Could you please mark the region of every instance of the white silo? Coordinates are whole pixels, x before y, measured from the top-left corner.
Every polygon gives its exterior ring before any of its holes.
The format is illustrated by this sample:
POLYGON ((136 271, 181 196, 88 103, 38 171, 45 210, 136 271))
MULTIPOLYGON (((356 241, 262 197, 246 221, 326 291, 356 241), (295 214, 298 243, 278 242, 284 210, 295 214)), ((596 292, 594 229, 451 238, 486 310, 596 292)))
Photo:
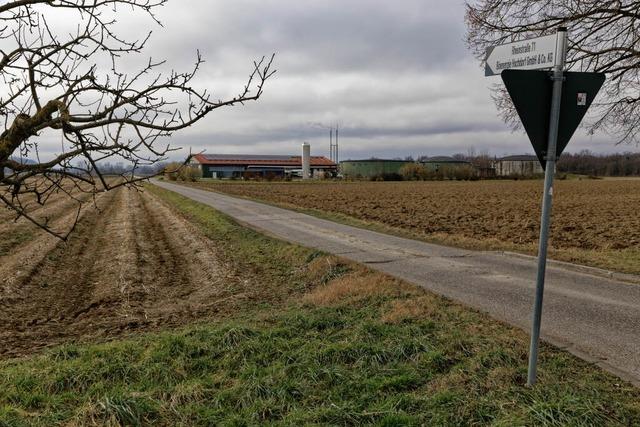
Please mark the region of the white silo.
POLYGON ((302 144, 302 171, 303 179, 309 179, 311 176, 310 162, 311 158, 310 151, 310 144, 306 142, 302 144))

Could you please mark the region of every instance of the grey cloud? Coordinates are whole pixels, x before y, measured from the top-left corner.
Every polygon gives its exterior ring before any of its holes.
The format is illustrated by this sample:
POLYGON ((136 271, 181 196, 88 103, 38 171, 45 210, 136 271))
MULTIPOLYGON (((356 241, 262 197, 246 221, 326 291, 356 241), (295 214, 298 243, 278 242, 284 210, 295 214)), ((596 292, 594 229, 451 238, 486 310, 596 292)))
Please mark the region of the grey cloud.
POLYGON ((243 55, 251 57, 277 51, 282 69, 298 72, 325 70, 333 72, 357 69, 408 70, 442 69, 448 64, 459 60, 464 51, 462 42, 463 28, 461 9, 458 5, 442 1, 427 2, 416 0, 397 2, 362 0, 345 2, 336 0, 319 2, 236 0, 231 2, 194 1, 192 11, 200 13, 203 19, 196 19, 185 10, 177 10, 175 4, 170 4, 160 15, 169 31, 157 35, 154 45, 184 59, 189 58, 190 50, 200 47, 211 62, 228 61, 231 55, 238 55, 240 62, 243 55))
MULTIPOLYGON (((342 157, 403 157, 407 155, 436 155, 464 152, 472 146, 477 151, 489 150, 496 155, 531 152, 525 134, 512 132, 498 119, 488 87, 497 80, 485 79, 479 65, 464 46, 463 2, 444 0, 349 0, 302 1, 284 0, 171 0, 158 14, 165 27, 154 26, 148 19, 119 12, 120 29, 131 36, 140 36, 153 28, 154 34, 144 54, 123 59, 123 65, 132 68, 151 57, 167 59, 167 68, 189 69, 195 58, 196 49, 200 49, 206 61, 194 85, 214 91, 216 97, 233 96, 243 86, 253 59, 276 51, 277 74, 267 85, 263 96, 258 102, 216 111, 195 126, 171 138, 170 143, 186 148, 176 156, 185 154, 187 150, 229 153, 296 153, 301 142, 307 140, 318 154, 328 154, 328 133, 312 123, 341 123, 342 157)), ((574 151, 585 148, 606 153, 617 149, 607 137, 579 135, 568 149, 574 151)))
MULTIPOLYGON (((430 126, 402 127, 352 127, 345 125, 339 126, 340 134, 343 139, 357 139, 366 140, 395 138, 400 139, 407 137, 428 137, 436 135, 463 134, 472 134, 482 132, 498 132, 503 131, 501 126, 483 123, 477 124, 442 123, 430 126)), ((301 142, 312 139, 328 137, 329 129, 319 127, 309 123, 301 126, 266 129, 261 132, 241 134, 234 132, 222 132, 216 133, 212 140, 212 135, 196 135, 183 139, 193 144, 202 145, 218 141, 228 145, 241 145, 250 144, 255 141, 285 141, 292 140, 301 142)))

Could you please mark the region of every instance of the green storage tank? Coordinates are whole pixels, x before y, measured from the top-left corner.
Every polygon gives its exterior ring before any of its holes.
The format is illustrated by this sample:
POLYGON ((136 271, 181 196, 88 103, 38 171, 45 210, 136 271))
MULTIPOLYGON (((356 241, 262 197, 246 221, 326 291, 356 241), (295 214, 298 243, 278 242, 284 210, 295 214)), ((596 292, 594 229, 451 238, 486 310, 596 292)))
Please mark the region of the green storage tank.
POLYGON ((443 168, 447 168, 453 170, 472 166, 470 162, 464 160, 456 159, 452 157, 446 156, 436 156, 428 158, 426 161, 421 162, 426 169, 433 172, 439 170, 443 168))
POLYGON ((347 178, 371 178, 377 176, 392 174, 399 174, 401 169, 404 165, 414 163, 413 161, 399 160, 370 159, 366 160, 348 160, 340 162, 340 173, 347 178))

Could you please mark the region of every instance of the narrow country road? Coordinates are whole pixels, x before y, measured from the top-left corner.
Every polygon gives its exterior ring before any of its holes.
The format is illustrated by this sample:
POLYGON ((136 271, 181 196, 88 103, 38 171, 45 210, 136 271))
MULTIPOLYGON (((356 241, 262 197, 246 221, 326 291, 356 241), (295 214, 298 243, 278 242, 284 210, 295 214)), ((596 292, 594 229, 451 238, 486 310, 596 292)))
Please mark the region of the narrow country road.
MULTIPOLYGON (((336 223, 264 204, 155 180, 154 184, 215 208, 244 224, 282 239, 319 249, 355 261, 421 286, 429 290, 490 314, 494 317, 529 331, 535 284, 536 263, 534 259, 495 252, 471 251, 440 246, 392 236, 336 223)), ((640 284, 606 277, 589 271, 553 263, 548 266, 542 327, 543 338, 640 386, 640 284)))

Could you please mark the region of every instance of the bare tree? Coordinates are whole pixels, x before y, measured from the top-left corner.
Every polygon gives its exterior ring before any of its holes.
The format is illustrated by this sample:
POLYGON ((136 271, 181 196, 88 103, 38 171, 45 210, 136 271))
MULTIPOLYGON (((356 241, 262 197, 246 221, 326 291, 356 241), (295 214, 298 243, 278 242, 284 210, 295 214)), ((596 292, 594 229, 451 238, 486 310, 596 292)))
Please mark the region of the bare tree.
POLYGON ((4 130, 0 136, 0 201, 16 213, 64 240, 75 224, 64 232, 54 231, 49 224, 30 215, 30 207, 44 204, 53 193, 62 192, 73 198, 80 191, 94 193, 125 185, 135 185, 139 180, 135 174, 137 169, 164 160, 172 148, 161 140, 197 122, 215 109, 259 99, 265 83, 273 74, 273 56, 255 62, 246 83, 234 98, 216 99, 208 91, 196 89, 192 85, 203 60, 198 52, 193 66, 186 72, 171 71, 163 73, 164 61, 151 60, 134 72, 121 70, 127 56, 142 52, 151 36, 150 32, 134 41, 120 35, 116 18, 121 14, 143 14, 156 24, 160 24, 155 13, 168 0, 13 0, 0 5, 0 115, 4 120, 4 130), (100 170, 100 161, 116 159, 132 166, 118 180, 107 179, 100 170), (59 149, 52 155, 42 155, 42 141, 46 138, 60 140, 59 149), (57 14, 76 24, 72 32, 57 29, 51 14, 57 14), (28 157, 36 162, 21 161, 28 157))
MULTIPOLYGON (((640 130, 640 1, 604 0, 480 0, 466 3, 467 43, 479 60, 483 61, 485 50, 488 46, 552 33, 561 25, 569 28, 568 65, 572 70, 606 72, 608 76, 603 91, 602 101, 592 107, 596 118, 588 127, 591 132, 602 129, 616 136, 620 142, 637 142, 640 130)), ((517 116, 503 87, 495 86, 494 100, 504 119, 512 125, 516 123, 517 116)))

